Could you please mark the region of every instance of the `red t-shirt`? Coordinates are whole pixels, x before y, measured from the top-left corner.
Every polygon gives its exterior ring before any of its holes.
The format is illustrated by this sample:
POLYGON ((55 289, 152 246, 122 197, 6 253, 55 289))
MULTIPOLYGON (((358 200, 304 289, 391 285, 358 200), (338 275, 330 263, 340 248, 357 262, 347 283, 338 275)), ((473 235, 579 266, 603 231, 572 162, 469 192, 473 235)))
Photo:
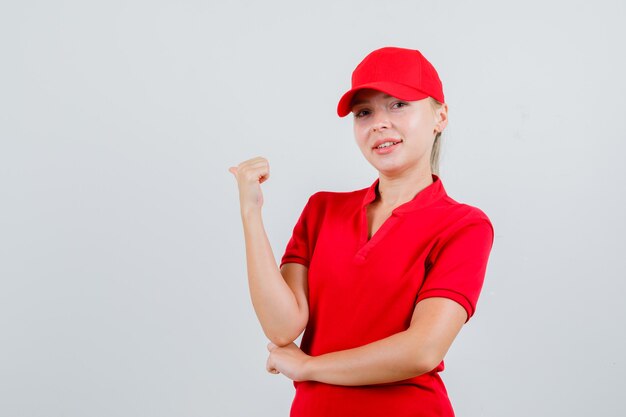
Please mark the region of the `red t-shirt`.
MULTIPOLYGON (((296 225, 280 264, 295 262, 308 267, 309 319, 300 348, 311 356, 358 347, 384 338, 407 329, 417 302, 430 297, 446 297, 459 303, 467 311, 468 319, 473 315, 482 286, 494 236, 490 220, 480 209, 454 201, 447 195, 439 177, 433 174, 433 183, 422 190, 410 201, 394 209, 391 215, 369 240, 366 208, 376 197, 378 179, 368 188, 351 192, 319 192, 310 197, 296 225)), ((296 393, 291 410, 291 417, 346 417, 455 416, 439 373, 444 369, 443 360, 434 370, 422 375, 395 383, 353 387, 333 385, 313 381, 295 382, 296 393)))

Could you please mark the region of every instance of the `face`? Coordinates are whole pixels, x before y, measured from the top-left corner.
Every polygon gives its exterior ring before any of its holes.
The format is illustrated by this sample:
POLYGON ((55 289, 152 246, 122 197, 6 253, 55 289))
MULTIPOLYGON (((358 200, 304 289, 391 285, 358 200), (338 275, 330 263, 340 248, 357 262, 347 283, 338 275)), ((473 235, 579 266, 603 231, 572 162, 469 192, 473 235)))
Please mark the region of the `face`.
POLYGON ((354 119, 354 133, 357 144, 365 157, 382 175, 395 176, 417 171, 430 172, 430 155, 434 139, 437 133, 444 130, 447 123, 447 106, 445 102, 437 111, 433 106, 429 98, 416 101, 407 101, 398 99, 376 90, 361 90, 355 96, 352 102, 352 112, 354 119))

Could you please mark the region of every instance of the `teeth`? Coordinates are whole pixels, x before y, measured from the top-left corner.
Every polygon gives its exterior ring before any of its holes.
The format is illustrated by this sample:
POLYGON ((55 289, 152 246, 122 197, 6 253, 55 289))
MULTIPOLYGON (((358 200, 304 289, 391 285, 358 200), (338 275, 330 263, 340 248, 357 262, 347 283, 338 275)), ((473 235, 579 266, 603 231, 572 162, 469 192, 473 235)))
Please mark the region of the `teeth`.
POLYGON ((382 144, 377 147, 379 149, 388 147, 393 145, 397 143, 398 142, 393 142, 389 141, 382 144))

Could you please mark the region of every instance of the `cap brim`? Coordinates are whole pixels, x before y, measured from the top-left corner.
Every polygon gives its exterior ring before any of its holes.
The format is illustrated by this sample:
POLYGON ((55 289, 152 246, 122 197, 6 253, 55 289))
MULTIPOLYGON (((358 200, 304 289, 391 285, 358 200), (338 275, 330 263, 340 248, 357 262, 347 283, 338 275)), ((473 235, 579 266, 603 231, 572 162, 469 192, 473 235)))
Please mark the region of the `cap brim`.
POLYGON ((391 82, 371 82, 373 83, 363 84, 350 90, 343 95, 339 101, 337 108, 337 114, 341 117, 348 115, 351 111, 351 102, 355 94, 361 90, 366 89, 371 89, 386 93, 401 100, 414 101, 423 99, 429 96, 429 95, 411 87, 402 84, 391 82))

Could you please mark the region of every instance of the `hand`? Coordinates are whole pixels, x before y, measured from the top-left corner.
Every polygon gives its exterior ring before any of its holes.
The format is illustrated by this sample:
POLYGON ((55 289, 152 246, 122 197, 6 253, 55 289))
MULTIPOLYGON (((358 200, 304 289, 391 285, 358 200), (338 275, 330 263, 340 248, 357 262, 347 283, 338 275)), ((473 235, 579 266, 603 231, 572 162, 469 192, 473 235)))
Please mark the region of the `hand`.
POLYGON ((307 371, 307 365, 309 365, 312 357, 303 352, 293 343, 283 347, 280 347, 272 343, 268 343, 267 348, 270 353, 267 361, 266 368, 268 372, 276 374, 281 373, 293 381, 301 381, 308 380, 307 371))
POLYGON ((269 162, 264 157, 256 157, 243 162, 236 167, 230 167, 229 170, 236 178, 238 185, 241 209, 242 213, 260 209, 263 204, 263 197, 260 184, 269 179, 269 162))

